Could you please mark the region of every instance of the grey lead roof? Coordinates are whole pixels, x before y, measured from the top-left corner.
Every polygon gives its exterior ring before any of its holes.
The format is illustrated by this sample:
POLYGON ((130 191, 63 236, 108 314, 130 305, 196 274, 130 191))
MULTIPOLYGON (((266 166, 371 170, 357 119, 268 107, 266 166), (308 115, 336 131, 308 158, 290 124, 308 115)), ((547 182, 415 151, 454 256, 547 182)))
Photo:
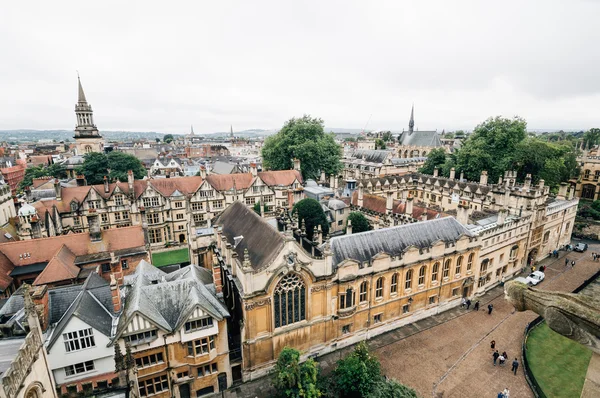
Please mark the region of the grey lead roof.
POLYGON ((126 292, 125 297, 125 308, 119 320, 118 329, 115 337, 119 337, 135 314, 139 313, 158 327, 168 332, 177 331, 189 317, 192 311, 198 306, 217 320, 221 320, 230 315, 224 305, 209 289, 212 284, 212 275, 209 270, 192 265, 180 269, 172 273, 168 274, 156 268, 144 260, 139 263, 134 274, 125 277, 126 292))
POLYGON ((362 159, 364 157, 365 161, 369 162, 378 163, 383 163, 393 152, 389 150, 376 150, 362 149, 358 149, 353 152, 351 156, 354 158, 362 159))
POLYGON ((413 146, 434 147, 438 147, 442 146, 439 135, 436 131, 414 131, 411 135, 411 133, 404 131, 400 141, 402 146, 413 146))
POLYGON ((455 219, 451 217, 444 218, 403 225, 399 226, 332 238, 331 243, 331 250, 333 254, 333 265, 336 266, 348 258, 360 262, 369 262, 376 254, 385 253, 392 255, 398 255, 411 246, 422 248, 431 247, 436 241, 455 242, 463 236, 472 237, 476 236, 467 229, 455 219))

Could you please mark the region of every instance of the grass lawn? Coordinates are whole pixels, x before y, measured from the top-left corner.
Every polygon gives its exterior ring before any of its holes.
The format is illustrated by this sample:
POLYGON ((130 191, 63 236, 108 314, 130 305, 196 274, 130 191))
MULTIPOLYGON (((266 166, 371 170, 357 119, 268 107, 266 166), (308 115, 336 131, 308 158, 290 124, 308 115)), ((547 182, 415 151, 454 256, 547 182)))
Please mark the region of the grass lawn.
POLYGON ((527 342, 527 358, 531 370, 541 388, 548 398, 563 397, 567 398, 580 397, 592 351, 577 343, 551 330, 544 322, 530 332, 527 342))
POLYGON ((185 249, 181 249, 156 253, 152 254, 152 264, 157 267, 161 267, 167 265, 178 264, 190 261, 189 256, 189 252, 187 248, 183 248, 185 249))

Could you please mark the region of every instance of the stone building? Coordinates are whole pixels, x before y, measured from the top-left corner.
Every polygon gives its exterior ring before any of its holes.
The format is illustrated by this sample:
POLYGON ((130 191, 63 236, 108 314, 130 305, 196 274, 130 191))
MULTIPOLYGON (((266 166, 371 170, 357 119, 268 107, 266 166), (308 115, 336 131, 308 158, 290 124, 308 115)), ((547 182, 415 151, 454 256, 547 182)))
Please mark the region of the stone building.
POLYGON ((399 144, 396 149, 398 158, 412 158, 425 157, 434 149, 443 147, 440 137, 437 131, 415 131, 414 128, 414 106, 412 106, 408 131, 403 131, 399 138, 399 144))
POLYGON ((159 398, 202 396, 228 388, 232 381, 229 359, 227 320, 229 313, 223 303, 220 277, 212 275, 210 270, 193 266, 189 266, 168 274, 143 261, 134 274, 126 277, 121 292, 123 303, 123 311, 118 320, 113 340, 125 353, 125 344, 130 344, 137 367, 137 381, 140 397, 152 396, 159 398))
POLYGON ((599 148, 594 148, 590 151, 586 147, 577 159, 580 167, 580 175, 576 178, 571 179, 570 182, 574 187, 575 192, 575 196, 583 199, 594 200, 600 199, 600 159, 599 148))
POLYGON ((408 172, 416 172, 418 168, 422 166, 426 160, 426 157, 419 155, 409 158, 401 158, 396 155, 395 151, 389 150, 372 150, 358 149, 345 155, 341 162, 343 163, 342 177, 346 179, 350 178, 357 179, 374 178, 386 175, 395 175, 408 172))
POLYGON ((10 186, 8 184, 0 183, 0 226, 7 224, 11 218, 16 216, 16 212, 10 186))
POLYGON ((77 120, 74 137, 75 141, 75 155, 84 155, 88 153, 97 152, 103 153, 104 149, 104 140, 94 123, 93 116, 93 111, 91 106, 87 101, 79 77, 78 78, 78 101, 75 107, 75 111, 77 120))
MULTIPOLYGON (((245 381, 267 374, 283 348, 289 346, 299 349, 305 356, 320 355, 418 320, 459 304, 461 297, 471 295, 477 275, 479 244, 476 236, 452 217, 333 238, 326 243, 321 257, 312 257, 299 246, 289 229, 284 236, 239 201, 225 210, 217 220, 216 266, 224 275, 224 294, 228 299, 233 322, 242 326, 237 330, 230 330, 234 340, 237 334, 242 352, 241 364, 232 363, 233 368, 239 367, 245 381)), ((297 229, 299 225, 291 225, 290 229, 297 229)))

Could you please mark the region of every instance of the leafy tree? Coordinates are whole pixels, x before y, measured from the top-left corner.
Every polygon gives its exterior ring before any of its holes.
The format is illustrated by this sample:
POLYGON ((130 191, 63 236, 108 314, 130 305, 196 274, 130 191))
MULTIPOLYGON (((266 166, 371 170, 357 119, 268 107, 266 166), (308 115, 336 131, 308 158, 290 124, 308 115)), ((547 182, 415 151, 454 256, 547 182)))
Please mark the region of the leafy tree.
POLYGON ((312 358, 301 364, 299 363, 300 355, 299 351, 289 347, 285 347, 280 354, 275 367, 273 384, 277 391, 278 396, 284 398, 317 398, 322 395, 317 386, 318 367, 312 358))
POLYGON ((341 168, 341 147, 335 142, 334 135, 325 133, 323 127, 323 121, 317 118, 313 118, 305 114, 302 118, 293 118, 286 122, 280 131, 276 134, 267 138, 262 149, 263 165, 266 169, 277 170, 286 170, 292 168, 292 159, 297 157, 301 162, 301 171, 304 179, 319 177, 322 170, 329 175, 337 175, 341 168))
POLYGON ((337 390, 342 398, 367 398, 382 378, 379 360, 370 354, 365 342, 360 342, 352 353, 338 362, 337 367, 334 372, 334 376, 337 390))
POLYGON ((384 141, 381 139, 376 139, 375 144, 375 149, 379 149, 384 150, 386 149, 386 145, 384 141))
POLYGON ((592 128, 586 132, 583 137, 584 145, 584 147, 587 142, 590 147, 593 145, 600 144, 600 128, 592 128))
POLYGON ((166 143, 170 143, 173 142, 174 138, 172 134, 167 134, 163 137, 163 141, 166 143))
POLYGON ((362 213, 358 212, 351 212, 346 220, 351 221, 352 229, 352 233, 356 233, 363 232, 367 231, 371 229, 371 227, 366 217, 362 213))
POLYGON ((418 398, 416 391, 399 383, 398 381, 392 379, 380 381, 375 385, 373 391, 366 398, 418 398))
POLYGON ((356 138, 350 137, 348 137, 344 139, 344 142, 356 142, 356 138))
POLYGON ((486 170, 491 181, 495 181, 502 175, 504 171, 510 169, 512 158, 518 144, 526 138, 526 121, 518 116, 511 119, 499 117, 490 118, 476 127, 473 133, 464 142, 462 147, 458 152, 456 156, 457 169, 464 173, 467 179, 475 181, 479 179, 481 171, 486 170))
POLYGON ((454 137, 457 138, 461 138, 465 137, 466 134, 465 133, 463 130, 458 130, 454 132, 454 137))
MULTIPOLYGON (((258 201, 254 204, 253 209, 259 216, 261 214, 261 210, 260 205, 261 207, 261 203, 262 202, 258 201)), ((263 207, 265 214, 267 211, 266 203, 263 207)))
POLYGON ((155 138, 155 141, 158 143, 160 143, 160 138, 155 138))
POLYGON ((33 184, 33 179, 38 178, 44 177, 48 176, 61 179, 66 177, 66 171, 65 167, 61 164, 52 164, 48 166, 38 166, 27 168, 23 180, 19 184, 18 189, 23 190, 33 184))
POLYGON ((107 155, 110 172, 109 177, 112 181, 118 179, 121 181, 127 181, 127 175, 129 170, 132 170, 135 179, 143 179, 146 175, 146 170, 140 160, 134 156, 121 152, 112 151, 107 155))
POLYGON ((140 160, 134 156, 121 152, 117 152, 113 151, 106 155, 102 153, 89 153, 84 156, 84 163, 77 171, 85 176, 87 183, 91 185, 103 183, 104 176, 108 176, 110 180, 114 180, 127 181, 128 170, 132 170, 136 179, 141 179, 146 175, 146 171, 140 160))
POLYGON ((327 219, 320 203, 312 198, 305 198, 295 204, 293 208, 292 212, 298 214, 298 222, 304 221, 304 226, 305 226, 308 239, 312 240, 315 226, 321 225, 323 234, 327 234, 329 230, 327 219))
POLYGON ((393 140, 392 135, 393 134, 389 131, 387 131, 383 133, 382 138, 384 142, 388 142, 393 140))
POLYGON ((435 167, 441 168, 446 161, 446 152, 444 148, 437 148, 428 153, 427 159, 423 166, 419 171, 419 172, 432 175, 435 167))

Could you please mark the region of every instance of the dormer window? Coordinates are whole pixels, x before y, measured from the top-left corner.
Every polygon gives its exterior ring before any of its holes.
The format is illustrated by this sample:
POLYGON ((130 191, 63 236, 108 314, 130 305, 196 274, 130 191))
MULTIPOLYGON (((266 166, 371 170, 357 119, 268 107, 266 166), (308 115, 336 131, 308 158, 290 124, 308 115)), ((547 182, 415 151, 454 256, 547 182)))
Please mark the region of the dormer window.
POLYGON ((123 195, 116 195, 114 199, 115 201, 115 205, 118 206, 122 206, 123 204, 123 195))
POLYGON ((213 326, 213 318, 211 317, 204 317, 206 318, 194 319, 196 320, 191 320, 185 323, 185 331, 186 333, 190 333, 199 330, 209 328, 213 326))
POLYGON ((72 201, 70 205, 71 212, 76 212, 78 208, 78 203, 76 201, 72 201))

